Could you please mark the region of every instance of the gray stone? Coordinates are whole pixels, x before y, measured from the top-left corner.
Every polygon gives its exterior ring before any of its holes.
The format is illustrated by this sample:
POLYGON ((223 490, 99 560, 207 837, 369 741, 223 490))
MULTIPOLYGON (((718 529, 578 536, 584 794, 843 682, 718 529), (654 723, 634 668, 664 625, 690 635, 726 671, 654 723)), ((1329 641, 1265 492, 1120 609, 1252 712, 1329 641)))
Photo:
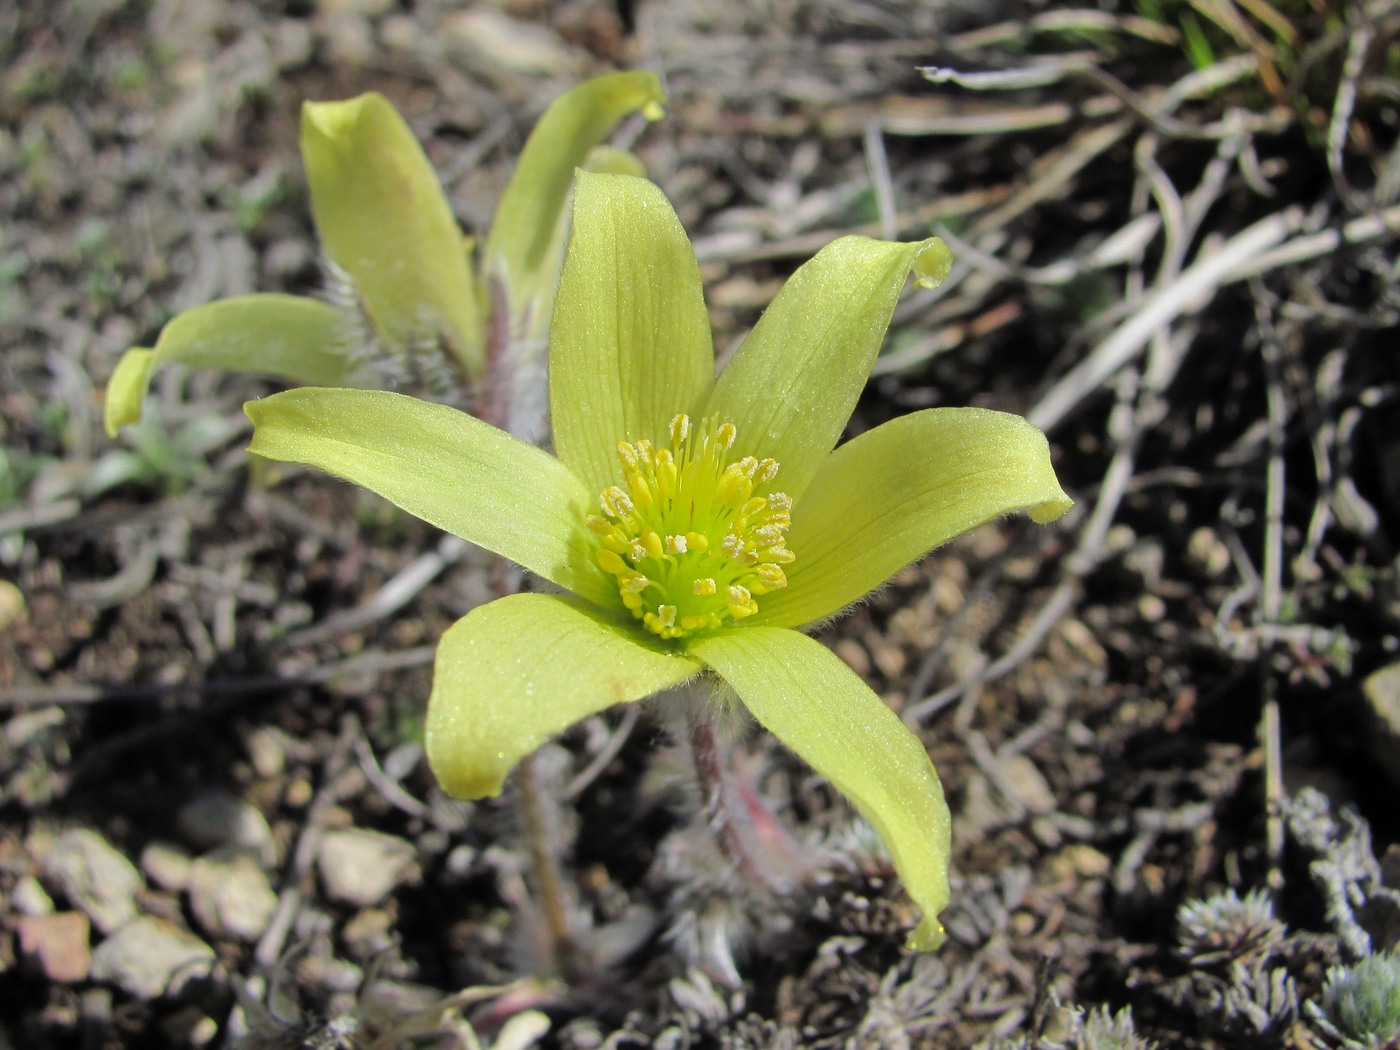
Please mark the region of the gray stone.
POLYGON ((185 851, 172 843, 156 841, 149 844, 142 850, 140 861, 141 869, 152 882, 163 889, 174 892, 183 891, 189 883, 193 861, 185 851))
POLYGON ((275 858, 275 844, 267 820, 258 809, 229 792, 216 789, 202 792, 181 808, 177 817, 179 831, 191 845, 200 850, 225 849, 230 848, 253 854, 264 864, 271 864, 275 858))
POLYGON ((213 949, 190 933, 161 919, 143 916, 131 921, 101 943, 93 953, 91 975, 94 980, 114 984, 138 999, 148 1000, 167 994, 177 994, 189 980, 207 976, 212 968, 215 956, 213 949))
POLYGON ((101 932, 110 933, 136 915, 135 896, 144 886, 141 875, 128 859, 99 834, 89 829, 76 829, 65 833, 54 842, 42 858, 42 871, 49 884, 85 914, 101 932))
POLYGON ((230 855, 215 855, 199 858, 192 865, 188 887, 191 910, 205 932, 217 936, 231 936, 245 942, 253 942, 265 931, 278 906, 278 899, 264 871, 249 854, 235 853, 230 855))
POLYGON ((16 912, 25 916, 38 916, 52 914, 55 910, 54 903, 39 881, 34 876, 24 876, 16 882, 11 894, 11 904, 16 912))
POLYGON ((377 905, 387 897, 399 883, 407 879, 417 866, 414 846, 404 839, 364 829, 348 829, 326 832, 318 848, 317 865, 327 896, 338 902, 364 908, 377 905))
POLYGON ((1395 663, 1371 673, 1362 683, 1362 692, 1365 708, 1365 716, 1371 731, 1364 735, 1366 744, 1375 760, 1395 783, 1400 784, 1400 663, 1395 663))

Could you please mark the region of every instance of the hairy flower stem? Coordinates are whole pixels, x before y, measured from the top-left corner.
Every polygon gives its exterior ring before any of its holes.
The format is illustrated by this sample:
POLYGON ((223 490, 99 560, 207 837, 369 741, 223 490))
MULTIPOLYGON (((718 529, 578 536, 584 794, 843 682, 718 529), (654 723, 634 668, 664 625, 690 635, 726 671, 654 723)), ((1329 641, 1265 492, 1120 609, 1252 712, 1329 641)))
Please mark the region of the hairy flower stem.
MULTIPOLYGON (((544 919, 544 964, 549 973, 567 978, 576 974, 578 950, 570 929, 559 867, 552 846, 545 809, 546 802, 540 787, 533 754, 527 754, 518 763, 516 781, 534 884, 544 919)), ((498 324, 489 329, 487 335, 490 386, 493 392, 509 391, 512 377, 511 365, 518 363, 508 352, 508 324, 498 324)), ((504 558, 495 558, 490 571, 490 585, 496 599, 521 592, 523 575, 518 566, 504 558)), ((480 419, 509 432, 518 414, 509 398, 493 397, 479 409, 480 419)), ((496 306, 502 318, 506 316, 502 302, 496 306)))
POLYGON ((577 960, 577 947, 570 931, 558 867, 552 851, 545 818, 543 797, 539 787, 533 755, 528 755, 517 766, 517 781, 534 879, 545 921, 547 968, 556 975, 568 977, 574 973, 577 960))
POLYGON ((714 835, 722 853, 746 879, 759 886, 768 887, 769 881, 756 859, 733 811, 733 802, 727 786, 728 775, 723 763, 715 720, 697 705, 688 705, 687 714, 693 758, 701 791, 701 812, 703 819, 714 835))

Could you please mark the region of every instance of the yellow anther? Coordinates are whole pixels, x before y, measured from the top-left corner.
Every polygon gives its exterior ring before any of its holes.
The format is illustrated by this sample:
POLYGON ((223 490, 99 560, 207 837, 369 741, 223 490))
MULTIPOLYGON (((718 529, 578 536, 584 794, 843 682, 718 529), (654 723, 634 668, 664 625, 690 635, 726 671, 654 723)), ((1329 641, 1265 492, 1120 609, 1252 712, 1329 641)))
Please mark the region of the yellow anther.
POLYGON ((586 515, 586 527, 597 538, 595 557, 600 568, 614 577, 620 600, 648 631, 666 640, 721 628, 728 622, 749 618, 759 611, 757 598, 788 585, 783 568, 795 557, 784 545, 793 502, 784 494, 766 489, 778 473, 777 461, 747 455, 731 461, 727 455, 738 439, 734 424, 708 422, 693 432, 690 418, 682 413, 671 418, 668 447, 658 448, 644 437, 617 443, 622 485, 609 486, 600 496, 601 514, 586 515))
POLYGON ((656 476, 658 493, 664 499, 672 499, 676 492, 678 477, 678 470, 670 450, 662 449, 657 452, 656 476))
POLYGON ((737 619, 741 619, 757 612, 757 604, 753 599, 750 591, 741 585, 735 584, 727 587, 727 595, 728 601, 727 610, 731 616, 737 619))
POLYGON ((649 530, 644 533, 642 540, 647 554, 651 557, 659 560, 663 557, 665 553, 661 536, 654 531, 649 530))
POLYGON ((783 529, 777 525, 772 523, 751 529, 752 535, 764 545, 769 546, 780 544, 783 538, 783 529))
POLYGON ((607 515, 615 519, 619 519, 629 517, 635 513, 635 507, 630 498, 620 487, 613 486, 604 490, 600 497, 602 508, 607 515))
POLYGON ((765 563, 757 565, 754 570, 757 581, 757 586, 761 586, 765 592, 769 592, 780 589, 786 586, 788 581, 782 568, 778 565, 765 563))
POLYGON ((605 548, 599 550, 596 555, 596 559, 601 568, 605 571, 615 576, 621 576, 630 571, 623 559, 614 551, 605 548))
POLYGON ((654 497, 647 479, 641 472, 635 472, 629 476, 628 481, 631 494, 636 506, 645 509, 652 507, 655 503, 654 497))
POLYGON ((767 505, 768 501, 761 497, 754 497, 746 501, 740 510, 740 514, 746 518, 750 518, 762 511, 767 505))

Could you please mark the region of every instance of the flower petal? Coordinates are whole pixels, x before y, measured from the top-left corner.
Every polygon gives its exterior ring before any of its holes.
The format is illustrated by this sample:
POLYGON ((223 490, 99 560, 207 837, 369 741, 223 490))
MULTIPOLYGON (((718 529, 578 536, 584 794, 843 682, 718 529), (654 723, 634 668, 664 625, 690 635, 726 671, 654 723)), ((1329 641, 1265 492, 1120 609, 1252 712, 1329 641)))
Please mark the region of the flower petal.
POLYGON ((566 467, 543 451, 455 409, 395 393, 303 387, 245 404, 245 411, 256 427, 249 451, 267 458, 313 465, 372 490, 412 514, 513 561, 555 583, 607 608, 621 608, 616 592, 592 560, 592 547, 582 527, 590 497, 566 467))
POLYGON ((935 286, 947 277, 952 256, 938 237, 915 243, 893 243, 849 235, 831 243, 793 274, 717 380, 703 415, 736 423, 739 437, 732 454, 775 458, 781 465, 778 486, 796 501, 818 467, 839 439, 869 375, 910 270, 922 286, 935 286))
POLYGON ((639 109, 651 120, 661 118, 666 97, 655 74, 648 72, 614 72, 592 78, 558 97, 546 110, 526 142, 515 171, 499 203, 486 243, 485 264, 487 275, 503 280, 515 318, 528 309, 548 321, 548 302, 538 302, 554 292, 567 227, 566 202, 575 168, 584 164, 592 148, 608 135, 622 118, 639 109))
POLYGON ((697 661, 647 644, 642 635, 562 596, 518 593, 476 608, 448 629, 438 645, 426 729, 426 750, 431 768, 447 793, 469 798, 499 795, 505 777, 521 758, 583 718, 619 703, 637 701, 685 680, 701 670, 697 661))
POLYGON ((1055 520, 1073 504, 1058 485, 1043 432, 1019 416, 977 408, 931 409, 896 418, 838 448, 821 467, 804 496, 794 505, 788 545, 798 558, 788 569, 788 587, 764 597, 755 622, 794 627, 830 616, 882 584, 903 567, 973 526, 1015 511, 1026 509, 1037 523, 1055 520))
POLYGON ((936 917, 949 901, 950 816, 937 775, 923 745, 900 720, 837 656, 810 638, 789 630, 745 626, 692 643, 689 651, 714 669, 733 689, 756 719, 828 780, 851 801, 882 838, 912 899, 923 910, 924 918, 910 938, 910 946, 924 950, 936 947, 944 935, 936 917))
POLYGON ((561 275, 551 332, 549 361, 551 405, 557 454, 596 493, 620 478, 615 452, 617 442, 641 438, 664 441, 675 413, 694 411, 713 380, 713 350, 697 261, 675 212, 659 189, 648 181, 626 176, 579 172, 576 177, 572 236, 561 275))
POLYGON ((114 438, 122 426, 139 422, 150 380, 157 368, 172 362, 196 367, 261 373, 301 383, 338 384, 349 382, 357 369, 354 348, 341 315, 332 306, 313 299, 277 294, 257 294, 218 301, 182 312, 164 326, 154 348, 131 348, 119 361, 105 392, 104 424, 108 435, 114 438))
POLYGON ((391 103, 378 93, 367 93, 351 100, 303 104, 300 144, 308 175, 312 210, 323 247, 330 259, 349 275, 380 338, 397 350, 429 340, 442 338, 470 377, 482 370, 482 337, 466 246, 441 186, 419 143, 391 103))

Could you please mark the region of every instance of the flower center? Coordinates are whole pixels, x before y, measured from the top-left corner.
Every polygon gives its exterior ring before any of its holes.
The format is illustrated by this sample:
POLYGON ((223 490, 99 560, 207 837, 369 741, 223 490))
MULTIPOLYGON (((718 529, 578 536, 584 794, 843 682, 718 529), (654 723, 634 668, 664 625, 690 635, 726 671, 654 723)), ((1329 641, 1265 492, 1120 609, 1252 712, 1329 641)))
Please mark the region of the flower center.
POLYGON ((784 544, 792 502, 785 493, 768 491, 780 468, 776 460, 747 457, 730 462, 727 454, 736 439, 736 427, 727 422, 693 436, 690 418, 682 413, 670 422, 670 448, 655 448, 650 441, 619 442, 617 450, 625 485, 606 488, 599 497, 603 515, 589 515, 587 526, 602 539, 596 562, 615 578, 623 602, 651 633, 670 639, 719 627, 726 619, 739 620, 758 612, 757 597, 788 585, 783 567, 796 557, 784 544))

